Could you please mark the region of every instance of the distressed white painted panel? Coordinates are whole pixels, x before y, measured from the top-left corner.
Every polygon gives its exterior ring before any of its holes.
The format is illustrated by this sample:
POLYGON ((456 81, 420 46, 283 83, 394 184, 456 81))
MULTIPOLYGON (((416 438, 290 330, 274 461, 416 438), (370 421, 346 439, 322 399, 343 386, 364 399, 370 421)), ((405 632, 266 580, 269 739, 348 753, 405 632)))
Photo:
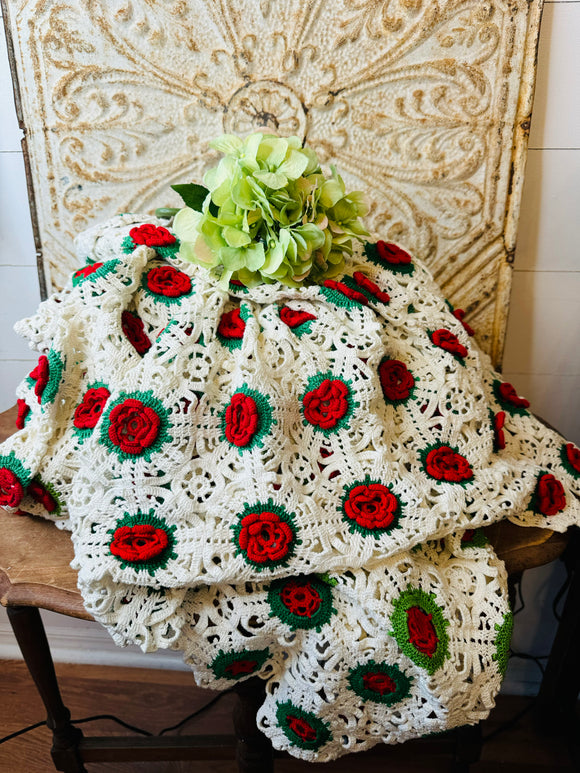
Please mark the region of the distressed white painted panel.
POLYGON ((578 79, 580 71, 580 4, 576 2, 547 3, 544 8, 539 49, 537 79, 534 109, 530 137, 530 148, 554 147, 580 148, 580 105, 578 79))
POLYGON ((529 151, 516 250, 515 264, 516 270, 580 271, 580 219, 578 215, 578 204, 580 200, 580 150, 533 150, 529 151))
MULTIPOLYGON (((0 153, 0 265, 27 266, 36 266, 36 256, 33 238, 25 176, 23 158, 21 152, 0 153)), ((0 114, 5 110, 6 114, 14 110, 11 101, 5 103, 0 110, 0 114)), ((10 293, 9 287, 0 286, 2 306, 4 301, 4 296, 10 293)))
MULTIPOLYGON (((580 376, 580 315, 578 311, 580 295, 580 272, 537 272, 515 271, 513 280, 510 313, 504 363, 504 372, 527 373, 564 374, 580 376)), ((559 399, 559 394, 555 394, 554 399, 559 399)))
POLYGON ((28 359, 33 355, 26 341, 14 333, 12 326, 16 320, 34 313, 40 300, 36 271, 35 267, 27 266, 14 267, 0 265, 0 286, 7 289, 0 308, 0 359, 28 359))

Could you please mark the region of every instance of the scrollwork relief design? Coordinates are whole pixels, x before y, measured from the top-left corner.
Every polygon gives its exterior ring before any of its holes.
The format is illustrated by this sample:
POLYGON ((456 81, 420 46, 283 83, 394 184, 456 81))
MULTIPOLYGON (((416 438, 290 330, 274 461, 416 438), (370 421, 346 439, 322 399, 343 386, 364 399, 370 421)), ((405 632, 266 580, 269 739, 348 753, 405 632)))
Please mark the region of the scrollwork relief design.
POLYGON ((169 187, 172 182, 199 179, 217 156, 207 152, 207 140, 225 131, 245 133, 262 128, 281 133, 295 133, 314 147, 328 163, 336 163, 351 187, 368 189, 372 204, 370 225, 429 261, 436 274, 451 254, 462 268, 461 244, 470 242, 474 232, 489 232, 489 243, 501 234, 502 222, 497 200, 498 179, 509 171, 507 157, 497 142, 511 143, 520 83, 511 73, 520 71, 529 7, 527 0, 382 0, 337 0, 333 4, 315 0, 74 0, 14 0, 11 21, 24 90, 31 154, 36 165, 40 223, 53 286, 58 287, 74 265, 70 254, 56 254, 50 245, 62 246, 80 229, 112 213, 178 203, 169 187), (42 179, 48 172, 57 183, 43 187, 42 179))

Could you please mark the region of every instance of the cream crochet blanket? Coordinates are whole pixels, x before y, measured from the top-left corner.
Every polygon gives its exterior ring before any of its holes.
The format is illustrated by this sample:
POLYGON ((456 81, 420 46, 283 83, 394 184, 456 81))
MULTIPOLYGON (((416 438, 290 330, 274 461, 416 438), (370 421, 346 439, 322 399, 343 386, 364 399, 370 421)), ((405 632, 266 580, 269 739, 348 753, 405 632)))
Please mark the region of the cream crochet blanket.
POLYGON ((323 761, 382 742, 391 743, 481 720, 489 713, 506 667, 511 627, 505 570, 479 528, 500 519, 562 531, 579 520, 580 451, 535 419, 524 400, 494 372, 457 312, 453 313, 424 265, 392 245, 371 242, 349 259, 343 279, 293 290, 276 284, 249 289, 234 283, 225 291, 205 271, 176 259, 177 242, 160 220, 124 214, 79 236, 76 248, 85 267, 16 329, 41 353, 38 365, 18 389, 20 430, 0 448, 0 499, 6 507, 40 515, 71 531, 80 588, 88 611, 107 628, 117 643, 182 650, 199 684, 221 689, 256 674, 268 683, 258 725, 276 746, 300 758, 323 761))

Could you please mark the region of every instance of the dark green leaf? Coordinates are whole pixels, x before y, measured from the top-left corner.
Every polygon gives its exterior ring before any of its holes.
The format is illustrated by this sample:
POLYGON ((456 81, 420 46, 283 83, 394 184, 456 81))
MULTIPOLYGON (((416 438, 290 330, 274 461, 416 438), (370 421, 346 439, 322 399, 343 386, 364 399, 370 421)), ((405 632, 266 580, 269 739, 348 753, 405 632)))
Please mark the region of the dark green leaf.
POLYGON ((181 196, 186 206, 201 213, 204 200, 209 192, 209 190, 203 186, 195 183, 191 183, 189 184, 182 184, 172 185, 171 188, 177 192, 181 196))

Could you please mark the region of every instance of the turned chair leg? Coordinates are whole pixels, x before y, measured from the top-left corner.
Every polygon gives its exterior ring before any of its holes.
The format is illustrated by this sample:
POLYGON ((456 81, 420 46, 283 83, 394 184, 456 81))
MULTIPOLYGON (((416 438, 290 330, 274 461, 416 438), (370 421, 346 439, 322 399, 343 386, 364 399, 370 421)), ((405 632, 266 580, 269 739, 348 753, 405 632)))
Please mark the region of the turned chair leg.
POLYGON ((235 689, 238 699, 233 714, 235 733, 237 742, 236 751, 236 757, 239 773, 273 773, 274 769, 272 744, 258 728, 256 718, 257 712, 264 700, 264 681, 256 677, 238 684, 235 689))
POLYGON ((468 773, 471 764, 477 762, 480 758, 482 746, 482 733, 480 724, 463 726, 456 729, 456 744, 454 758, 451 767, 452 773, 468 773))
POLYGON ((27 666, 47 711, 47 725, 53 732, 52 758, 56 769, 65 773, 87 773, 79 752, 79 744, 83 736, 81 731, 70 723, 70 712, 63 702, 60 693, 49 646, 39 610, 33 607, 7 607, 8 616, 15 636, 27 666))

